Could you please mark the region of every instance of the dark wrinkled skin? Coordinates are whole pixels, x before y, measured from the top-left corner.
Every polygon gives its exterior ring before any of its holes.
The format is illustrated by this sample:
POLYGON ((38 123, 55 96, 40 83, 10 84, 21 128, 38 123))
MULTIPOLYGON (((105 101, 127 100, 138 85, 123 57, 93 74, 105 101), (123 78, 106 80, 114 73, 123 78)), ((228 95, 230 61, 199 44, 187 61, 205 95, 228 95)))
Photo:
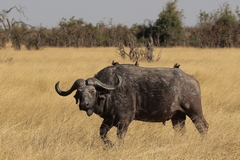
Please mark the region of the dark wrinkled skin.
POLYGON ((117 135, 121 140, 125 137, 129 124, 134 120, 149 122, 164 122, 171 119, 174 130, 178 131, 185 132, 185 125, 186 115, 190 118, 195 125, 198 131, 203 135, 207 133, 208 128, 208 124, 205 119, 202 112, 200 87, 196 79, 192 76, 185 73, 178 68, 146 68, 133 65, 129 65, 116 65, 107 67, 98 72, 94 77, 103 83, 113 87, 120 83, 116 75, 120 76, 122 81, 120 86, 113 90, 108 90, 97 86, 87 85, 86 84, 77 89, 75 96, 77 102, 80 101, 79 106, 80 109, 86 111, 88 116, 91 116, 93 112, 104 119, 100 128, 100 135, 106 145, 112 146, 111 142, 107 137, 107 133, 113 126, 117 127, 117 135))

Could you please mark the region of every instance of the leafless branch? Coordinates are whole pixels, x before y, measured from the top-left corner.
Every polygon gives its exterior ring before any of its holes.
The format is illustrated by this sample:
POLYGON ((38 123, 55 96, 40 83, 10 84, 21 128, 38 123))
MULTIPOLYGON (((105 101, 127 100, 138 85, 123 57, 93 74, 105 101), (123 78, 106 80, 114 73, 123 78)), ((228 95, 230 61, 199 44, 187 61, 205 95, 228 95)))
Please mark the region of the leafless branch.
POLYGON ((147 43, 146 48, 146 52, 145 50, 146 55, 145 55, 147 59, 149 62, 153 61, 153 55, 154 45, 152 37, 151 36, 147 43))
POLYGON ((155 61, 159 61, 162 55, 162 50, 159 51, 161 52, 159 52, 157 57, 155 61))
POLYGON ((2 11, 6 17, 8 13, 13 9, 15 9, 26 18, 29 19, 25 16, 24 9, 27 9, 24 7, 19 5, 19 7, 15 6, 12 7, 8 10, 2 10, 2 11))
MULTIPOLYGON (((8 18, 8 13, 12 11, 14 9, 15 9, 21 14, 19 15, 23 15, 26 19, 29 19, 25 16, 24 9, 26 8, 19 5, 19 7, 15 6, 14 6, 7 10, 5 9, 4 8, 0 14, 0 21, 3 25, 5 30, 9 29, 13 26, 16 21, 13 19, 11 20, 11 24, 8 18)), ((18 21, 22 23, 24 22, 20 21, 18 21)))
POLYGON ((152 37, 150 37, 146 45, 145 50, 141 48, 138 47, 133 39, 129 36, 128 35, 129 42, 128 42, 130 50, 128 54, 126 53, 122 44, 123 43, 119 43, 119 44, 118 48, 119 52, 116 52, 123 58, 127 57, 125 56, 127 55, 131 61, 137 61, 137 62, 144 59, 148 61, 149 62, 158 61, 161 57, 161 50, 159 53, 155 61, 153 58, 154 44, 152 37))
POLYGON ((120 41, 118 44, 118 48, 119 52, 115 52, 118 54, 123 58, 125 58, 127 55, 129 58, 129 53, 128 55, 124 49, 124 47, 122 43, 120 41))

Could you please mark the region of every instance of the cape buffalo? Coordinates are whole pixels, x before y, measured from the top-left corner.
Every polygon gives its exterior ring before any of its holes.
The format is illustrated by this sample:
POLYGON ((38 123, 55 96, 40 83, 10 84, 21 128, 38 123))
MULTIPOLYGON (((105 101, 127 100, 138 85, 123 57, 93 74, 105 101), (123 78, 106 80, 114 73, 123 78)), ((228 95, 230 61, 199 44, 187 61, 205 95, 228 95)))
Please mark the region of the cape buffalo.
POLYGON ((117 127, 117 134, 118 138, 123 139, 128 129, 130 123, 134 120, 149 122, 164 122, 171 119, 174 130, 184 132, 186 116, 190 118, 200 133, 203 134, 207 133, 208 128, 208 124, 205 119, 202 112, 201 97, 200 89, 198 81, 192 76, 185 73, 180 68, 151 68, 139 67, 133 64, 122 64, 120 65, 108 66, 100 71, 93 77, 85 80, 83 79, 79 79, 75 81, 70 89, 66 91, 62 91, 59 87, 59 82, 56 83, 55 88, 57 93, 62 96, 67 96, 76 90, 75 98, 77 104, 79 101, 79 109, 86 111, 87 115, 90 116, 95 113, 104 119, 100 128, 100 135, 105 144, 112 146, 111 142, 107 137, 107 133, 113 126, 117 127))

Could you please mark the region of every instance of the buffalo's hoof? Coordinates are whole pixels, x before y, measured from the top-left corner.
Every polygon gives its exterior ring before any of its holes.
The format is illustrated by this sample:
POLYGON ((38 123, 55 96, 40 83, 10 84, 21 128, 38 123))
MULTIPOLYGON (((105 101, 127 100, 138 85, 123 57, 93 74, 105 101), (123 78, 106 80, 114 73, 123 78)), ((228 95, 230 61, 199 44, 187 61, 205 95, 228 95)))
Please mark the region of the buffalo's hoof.
POLYGON ((109 148, 111 148, 115 145, 109 140, 106 140, 104 141, 105 145, 109 148))

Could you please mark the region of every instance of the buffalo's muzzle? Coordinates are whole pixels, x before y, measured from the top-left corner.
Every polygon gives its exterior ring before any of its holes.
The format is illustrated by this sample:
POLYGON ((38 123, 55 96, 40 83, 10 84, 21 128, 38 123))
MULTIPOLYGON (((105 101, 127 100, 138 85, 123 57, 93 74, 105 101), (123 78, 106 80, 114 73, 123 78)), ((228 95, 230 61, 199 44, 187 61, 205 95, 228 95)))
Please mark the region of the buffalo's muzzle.
POLYGON ((79 109, 82 110, 86 111, 87 115, 90 116, 93 114, 93 110, 89 107, 89 103, 85 102, 83 104, 82 102, 79 106, 79 109))
POLYGON ((89 107, 89 103, 83 102, 85 103, 80 103, 79 108, 80 106, 80 110, 87 110, 89 107))

